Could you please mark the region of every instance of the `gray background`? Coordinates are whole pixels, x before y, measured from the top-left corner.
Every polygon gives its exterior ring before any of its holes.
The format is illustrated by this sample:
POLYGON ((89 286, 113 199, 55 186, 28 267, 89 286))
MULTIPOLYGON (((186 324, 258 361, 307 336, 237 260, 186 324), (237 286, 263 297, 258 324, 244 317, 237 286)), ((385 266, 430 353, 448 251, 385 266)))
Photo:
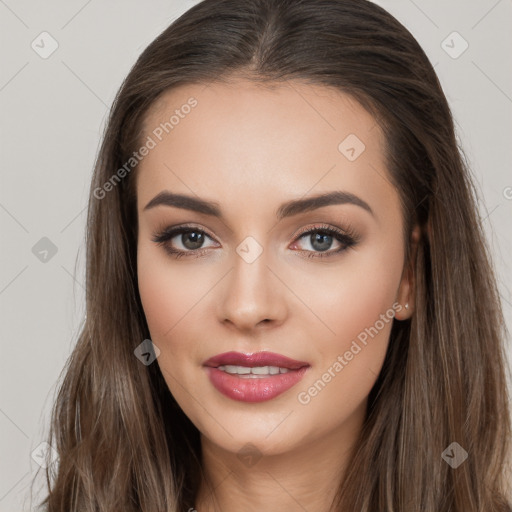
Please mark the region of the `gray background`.
MULTIPOLYGON (((108 110, 118 87, 141 51, 174 19, 197 1, 83 0, 0 0, 1 66, 0 74, 1 154, 0 223, 2 233, 0 276, 1 337, 0 379, 0 511, 29 510, 28 489, 38 465, 30 455, 43 440, 58 376, 75 342, 83 315, 83 241, 87 195, 93 163, 108 110), (32 41, 40 53, 52 48, 48 36, 37 37, 45 30, 58 44, 58 49, 45 60, 31 47, 32 41)), ((512 0, 413 0, 378 0, 381 4, 410 29, 434 64, 453 111, 461 143, 472 167, 481 196, 481 215, 493 254, 509 331, 512 325, 511 265, 512 241, 510 226, 512 207, 511 141, 512 79, 510 64, 512 0), (466 40, 469 46, 460 56, 466 40)))

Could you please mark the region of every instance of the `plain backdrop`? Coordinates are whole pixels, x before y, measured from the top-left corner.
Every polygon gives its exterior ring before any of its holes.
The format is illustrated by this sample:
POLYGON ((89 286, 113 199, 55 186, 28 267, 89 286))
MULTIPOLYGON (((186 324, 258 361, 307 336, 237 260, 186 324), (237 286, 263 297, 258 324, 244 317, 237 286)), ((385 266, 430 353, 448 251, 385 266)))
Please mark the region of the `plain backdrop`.
MULTIPOLYGON (((0 404, 0 512, 29 510, 28 489, 37 468, 37 448, 45 438, 56 382, 76 339, 84 310, 83 268, 83 242, 88 190, 92 168, 108 111, 118 87, 142 50, 175 18, 197 2, 182 0, 47 0, 0 0, 1 66, 0 72, 1 142, 0 224, 1 228, 0 302, 1 311, 0 404)), ((379 4, 396 16, 416 37, 435 67, 454 114, 461 143, 471 165, 480 194, 483 223, 491 246, 509 331, 512 325, 511 265, 512 175, 510 166, 512 159, 512 76, 510 63, 512 0, 379 0, 379 4)))

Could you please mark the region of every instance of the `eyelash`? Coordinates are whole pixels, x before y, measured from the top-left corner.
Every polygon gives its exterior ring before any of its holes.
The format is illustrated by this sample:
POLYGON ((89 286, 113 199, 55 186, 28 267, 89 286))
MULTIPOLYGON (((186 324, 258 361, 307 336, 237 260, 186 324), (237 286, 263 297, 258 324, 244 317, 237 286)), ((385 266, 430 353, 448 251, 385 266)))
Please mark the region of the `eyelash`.
MULTIPOLYGON (((315 233, 320 233, 324 235, 330 235, 343 246, 335 250, 325 251, 307 251, 303 250, 298 252, 307 252, 306 258, 323 258, 330 257, 343 252, 349 248, 354 246, 358 243, 359 238, 352 226, 348 225, 346 229, 343 230, 324 224, 312 228, 308 228, 298 233, 293 243, 308 235, 315 233)), ((168 245, 169 240, 178 235, 191 232, 203 234, 213 239, 214 238, 202 229, 188 225, 177 226, 179 227, 166 228, 153 234, 152 241, 164 247, 168 254, 177 259, 184 257, 203 257, 209 248, 183 251, 174 249, 168 245)))

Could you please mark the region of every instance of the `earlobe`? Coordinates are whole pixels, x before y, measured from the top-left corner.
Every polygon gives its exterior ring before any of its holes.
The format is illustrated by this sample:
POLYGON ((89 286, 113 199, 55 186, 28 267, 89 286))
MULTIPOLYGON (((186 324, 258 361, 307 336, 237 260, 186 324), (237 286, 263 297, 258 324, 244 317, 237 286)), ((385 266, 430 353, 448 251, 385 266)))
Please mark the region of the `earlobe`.
POLYGON ((414 308, 412 296, 412 288, 409 283, 409 277, 404 277, 401 283, 398 297, 396 303, 397 301, 398 306, 396 309, 395 319, 399 320, 406 320, 410 318, 414 312, 414 308), (407 279, 407 282, 404 281, 407 279))
POLYGON ((420 237, 420 228, 417 224, 412 231, 409 243, 410 243, 410 256, 407 268, 404 269, 397 296, 397 303, 402 307, 397 310, 395 317, 398 320, 405 320, 410 319, 414 311, 415 301, 415 289, 414 285, 415 281, 415 264, 418 244, 420 237))

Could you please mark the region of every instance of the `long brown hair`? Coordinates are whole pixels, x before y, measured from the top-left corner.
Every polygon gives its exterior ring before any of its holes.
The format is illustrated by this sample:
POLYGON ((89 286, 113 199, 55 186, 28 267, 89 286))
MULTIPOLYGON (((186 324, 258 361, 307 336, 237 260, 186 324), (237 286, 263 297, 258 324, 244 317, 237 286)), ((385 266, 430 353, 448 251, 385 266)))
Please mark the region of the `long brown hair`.
POLYGON ((137 227, 136 200, 133 184, 136 168, 117 174, 142 142, 144 118, 150 106, 165 91, 182 84, 209 83, 238 76, 268 84, 294 80, 333 87, 355 98, 373 115, 384 132, 389 175, 401 198, 407 241, 415 224, 422 228, 417 252, 413 255, 406 244, 406 264, 415 273, 415 310, 412 320, 394 323, 384 366, 369 396, 367 417, 347 474, 341 482, 333 509, 372 512, 507 512, 511 423, 506 380, 505 329, 496 283, 478 212, 478 200, 462 150, 458 147, 450 108, 430 62, 412 35, 385 10, 366 0, 204 0, 175 21, 147 47, 129 73, 114 102, 97 159, 90 194, 87 229, 86 320, 66 367, 54 407, 48 441, 60 457, 46 472, 48 494, 42 504, 49 512, 96 511, 183 511, 193 506, 201 475, 201 450, 198 431, 175 402, 156 364, 145 366, 134 356, 134 350, 149 334, 138 292, 136 266, 137 227), (441 455, 455 442, 469 454, 466 460, 455 469, 441 455))

